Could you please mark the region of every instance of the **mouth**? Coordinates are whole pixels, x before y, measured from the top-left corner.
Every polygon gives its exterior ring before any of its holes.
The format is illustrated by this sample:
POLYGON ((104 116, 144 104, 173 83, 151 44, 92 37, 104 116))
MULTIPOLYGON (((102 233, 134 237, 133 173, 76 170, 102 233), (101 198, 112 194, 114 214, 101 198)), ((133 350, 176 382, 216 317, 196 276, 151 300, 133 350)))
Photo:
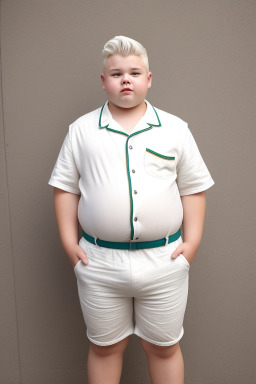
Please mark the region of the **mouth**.
POLYGON ((132 92, 132 89, 128 88, 124 88, 121 92, 132 92))

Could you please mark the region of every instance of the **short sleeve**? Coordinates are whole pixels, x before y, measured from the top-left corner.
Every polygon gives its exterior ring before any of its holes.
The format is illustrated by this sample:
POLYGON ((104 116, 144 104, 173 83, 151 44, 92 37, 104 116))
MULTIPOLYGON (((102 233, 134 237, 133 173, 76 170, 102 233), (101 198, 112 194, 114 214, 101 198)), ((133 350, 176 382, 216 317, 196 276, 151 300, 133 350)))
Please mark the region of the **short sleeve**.
POLYGON ((71 193, 80 194, 79 183, 80 176, 77 168, 73 154, 71 142, 71 132, 69 131, 64 141, 57 160, 51 175, 51 177, 48 183, 50 185, 71 193))
POLYGON ((177 165, 177 183, 180 194, 180 196, 193 194, 201 192, 206 190, 212 186, 214 182, 203 160, 196 143, 187 125, 183 132, 181 145, 182 151, 181 157, 179 162, 177 165))

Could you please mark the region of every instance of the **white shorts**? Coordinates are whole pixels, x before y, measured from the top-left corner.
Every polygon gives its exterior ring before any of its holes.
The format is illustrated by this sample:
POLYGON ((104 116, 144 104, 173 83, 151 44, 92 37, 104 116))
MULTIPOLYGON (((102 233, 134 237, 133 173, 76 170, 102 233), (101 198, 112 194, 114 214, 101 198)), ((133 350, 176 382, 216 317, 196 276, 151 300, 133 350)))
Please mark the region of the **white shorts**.
POLYGON ((104 248, 90 243, 82 238, 79 243, 86 253, 90 263, 86 266, 79 260, 74 269, 77 279, 78 291, 80 302, 89 340, 95 344, 103 346, 114 344, 130 335, 135 334, 151 343, 162 346, 167 346, 177 343, 184 334, 183 321, 187 301, 190 264, 182 254, 175 259, 170 258, 172 253, 182 241, 181 237, 174 242, 163 247, 139 250, 121 250, 104 248))

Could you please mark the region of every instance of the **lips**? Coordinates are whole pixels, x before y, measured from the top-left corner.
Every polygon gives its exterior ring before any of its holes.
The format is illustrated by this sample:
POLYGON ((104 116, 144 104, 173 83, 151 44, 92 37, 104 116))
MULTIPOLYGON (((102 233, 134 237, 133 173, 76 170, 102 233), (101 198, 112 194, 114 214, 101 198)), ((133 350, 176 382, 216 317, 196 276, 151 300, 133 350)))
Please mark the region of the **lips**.
POLYGON ((131 91, 133 90, 129 88, 125 88, 120 92, 131 91))

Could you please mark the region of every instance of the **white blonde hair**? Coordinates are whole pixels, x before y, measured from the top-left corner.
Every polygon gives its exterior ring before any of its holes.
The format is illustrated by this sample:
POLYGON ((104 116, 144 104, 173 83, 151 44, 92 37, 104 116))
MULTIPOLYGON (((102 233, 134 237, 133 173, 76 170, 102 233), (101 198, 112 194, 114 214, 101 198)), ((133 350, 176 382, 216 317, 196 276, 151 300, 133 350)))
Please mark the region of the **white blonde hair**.
POLYGON ((110 40, 105 44, 102 52, 103 58, 103 65, 105 66, 106 61, 108 57, 112 55, 117 54, 122 55, 120 56, 136 55, 141 57, 147 69, 148 70, 149 70, 149 66, 147 53, 145 48, 138 42, 130 38, 123 36, 116 36, 110 40))

